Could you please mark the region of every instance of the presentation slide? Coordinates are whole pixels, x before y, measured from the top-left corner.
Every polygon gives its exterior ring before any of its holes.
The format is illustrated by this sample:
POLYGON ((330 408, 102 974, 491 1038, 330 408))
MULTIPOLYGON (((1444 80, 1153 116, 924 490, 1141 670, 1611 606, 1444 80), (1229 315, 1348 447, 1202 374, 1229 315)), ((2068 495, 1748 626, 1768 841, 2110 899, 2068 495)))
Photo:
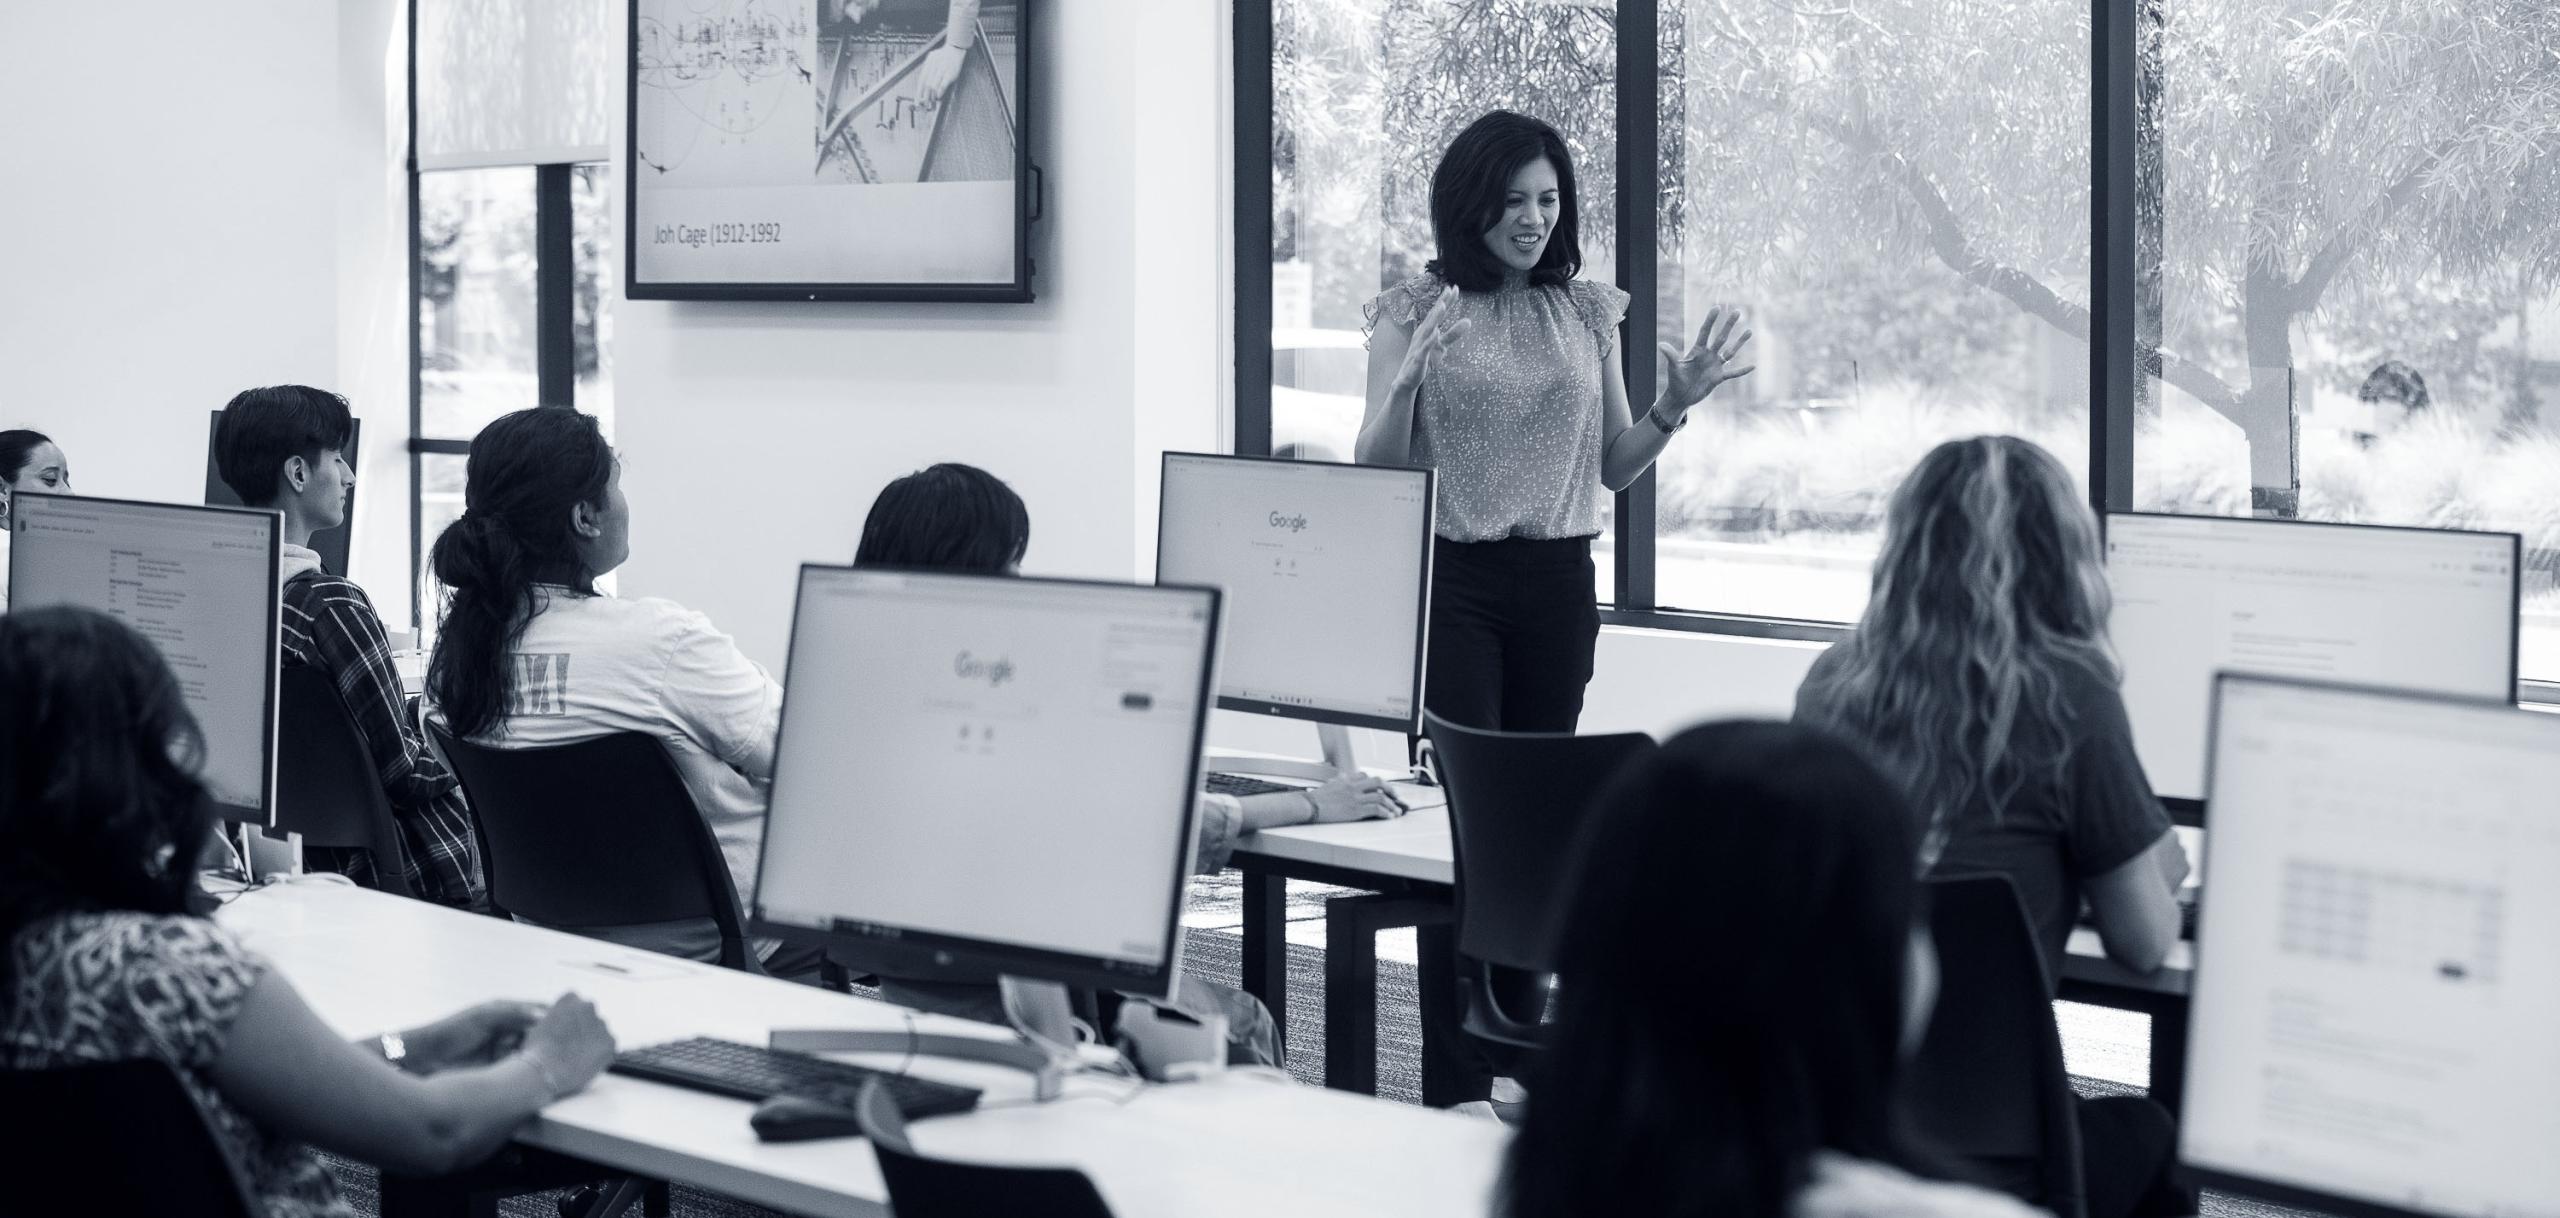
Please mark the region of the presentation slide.
POLYGON ((2169 798, 2202 799, 2208 712, 2214 673, 2224 670, 2385 686, 2479 697, 2512 698, 2515 589, 2513 541, 2505 535, 2382 529, 2275 521, 2112 515, 2108 518, 2107 568, 2115 605, 2110 631, 2125 670, 2122 690, 2138 751, 2156 793, 2169 798))
POLYGON ((757 899, 772 919, 816 927, 840 919, 1137 963, 1161 961, 1191 855, 1201 691, 1214 642, 1207 595, 1166 590, 1001 580, 932 579, 824 569, 805 573, 792 639, 784 719, 757 899))
POLYGON ((1016 280, 1019 0, 638 0, 633 29, 630 227, 635 287, 736 284, 1003 286, 1016 280))
POLYGON ((215 802, 235 810, 260 810, 266 793, 277 604, 274 561, 276 518, 271 514, 34 495, 17 500, 12 546, 14 610, 66 603, 101 610, 120 619, 156 644, 174 674, 206 741, 204 780, 215 802))
POLYGON ((1400 720, 1414 717, 1414 678, 1431 522, 1428 481, 1418 472, 1316 463, 1242 460, 1174 455, 1165 459, 1157 581, 1220 587, 1228 594, 1219 694, 1223 697, 1400 720))
POLYGON ((2560 855, 2560 716, 2401 697, 2238 681, 2225 688, 2212 801, 2213 906, 2202 928, 2183 1141, 2187 1161, 2218 1170, 2428 1212, 2494 1218, 2560 1217, 2560 1037, 2560 888, 2551 883, 2560 855))

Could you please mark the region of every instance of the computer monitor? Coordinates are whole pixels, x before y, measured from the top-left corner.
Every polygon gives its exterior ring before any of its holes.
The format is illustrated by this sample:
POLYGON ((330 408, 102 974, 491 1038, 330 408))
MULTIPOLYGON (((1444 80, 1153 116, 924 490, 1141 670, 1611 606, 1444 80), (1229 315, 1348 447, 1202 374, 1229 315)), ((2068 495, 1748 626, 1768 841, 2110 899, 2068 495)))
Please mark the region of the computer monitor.
MULTIPOLYGON (((343 578, 349 575, 349 554, 354 508, 351 501, 346 519, 339 527, 315 532, 308 545, 319 554, 323 570, 343 578)), ((244 506, 242 499, 221 479, 213 438, 218 432, 223 410, 211 411, 208 438, 204 503, 210 506, 244 506)), ((343 456, 351 468, 358 462, 357 448, 362 421, 355 418, 343 456)))
POLYGON ((2334 1214, 2510 1218, 2560 1215, 2560 1036, 2560 885, 2560 716, 2442 696, 2227 674, 2218 681, 2209 769, 2214 822, 2207 843, 2212 898, 2201 924, 2190 1012, 2180 1155, 2207 1186, 2334 1214))
POLYGON ((1400 732, 1417 730, 1423 689, 1434 526, 1434 474, 1423 469, 1170 452, 1163 454, 1156 573, 1158 583, 1216 586, 1227 592, 1227 629, 1216 705, 1222 709, 1400 732))
POLYGON ((2516 685, 2520 538, 2514 534, 2317 523, 2283 520, 2110 513, 2106 523, 2106 564, 2115 604, 2110 632, 2124 668, 2122 691, 2137 751, 2154 790, 2180 819, 2201 824, 2207 720, 2214 673, 2229 670, 2400 688, 2512 702, 2516 685))
POLYGON ((20 492, 13 497, 9 561, 13 612, 56 604, 97 609, 124 621, 159 646, 205 739, 202 780, 218 813, 228 821, 273 825, 280 626, 280 517, 273 511, 153 503, 20 492))
POLYGON ((1179 920, 1195 850, 1200 755, 1221 613, 1216 590, 808 565, 800 576, 763 850, 749 915, 758 933, 841 944, 859 954, 878 945, 1019 977, 1165 997, 1178 974, 1179 920))

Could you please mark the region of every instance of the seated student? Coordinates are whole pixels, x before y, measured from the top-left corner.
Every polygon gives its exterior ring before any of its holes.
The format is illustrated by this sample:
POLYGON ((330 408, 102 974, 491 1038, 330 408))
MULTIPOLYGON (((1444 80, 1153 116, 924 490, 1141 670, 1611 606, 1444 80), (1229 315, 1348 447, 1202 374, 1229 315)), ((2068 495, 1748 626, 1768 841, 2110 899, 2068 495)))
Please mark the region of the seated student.
POLYGON ((45 434, 27 429, 0 430, 0 609, 8 603, 8 530, 12 519, 9 504, 11 493, 18 490, 65 494, 71 493, 68 462, 61 449, 45 434))
MULTIPOLYGON (((2030 442, 1996 435, 1946 442, 1925 456, 1891 499, 1869 605, 1853 633, 1817 659, 1798 692, 1796 718, 1860 744, 1903 782, 1917 817, 1922 868, 1943 875, 1996 872, 2013 880, 2025 903, 2054 984, 2085 897, 2110 957, 2139 972, 2156 969, 2181 933, 2175 895, 2188 861, 2138 762, 2106 632, 2111 603, 2094 518, 2061 463, 2030 442)), ((2082 1110, 2092 1218, 2113 1218, 2137 1201, 2166 1160, 2173 1131, 2166 1111, 2140 1100, 2085 1103, 2082 1110)))
POLYGON ((2026 1218, 2037 1213, 2007 1196, 1930 1179, 1939 1174, 1909 1136, 1899 1093, 1900 1068, 1923 1034, 1935 997, 1936 965, 1919 909, 1910 817, 1895 784, 1843 743, 1790 724, 1730 722, 1691 728, 1631 765, 1597 799, 1582 839, 1561 927, 1558 993, 1551 1045, 1532 1068, 1531 1099, 1509 1153, 1495 1211, 1510 1218, 1611 1214, 1744 1218, 2026 1218))
POLYGON ((477 837, 458 783, 433 754, 407 709, 387 634, 365 591, 349 580, 326 572, 309 542, 315 533, 344 525, 356 482, 343 454, 354 427, 343 397, 307 386, 286 385, 244 390, 227 403, 213 438, 215 464, 222 479, 245 505, 276 510, 282 519, 282 648, 284 664, 320 669, 335 686, 382 782, 405 851, 401 860, 378 860, 362 849, 311 848, 305 864, 372 883, 378 866, 400 865, 414 891, 431 901, 467 909, 486 908, 486 890, 477 837))
POLYGON ((172 674, 150 641, 113 618, 87 609, 55 607, 2 616, 0 623, 0 781, 0 1069, 35 1070, 153 1058, 173 1069, 264 1213, 281 1218, 353 1214, 311 1146, 408 1174, 445 1174, 484 1159, 543 1106, 584 1088, 612 1059, 613 1040, 589 1004, 566 994, 546 1009, 523 1003, 487 1003, 398 1035, 350 1044, 331 1032, 284 977, 213 922, 186 912, 198 858, 215 831, 196 769, 203 743, 172 674))
MULTIPOLYGON (((702 615, 660 598, 618 598, 598 592, 594 581, 626 561, 630 514, 619 484, 619 463, 593 417, 568 408, 546 407, 516 411, 492 422, 473 439, 466 466, 465 511, 434 543, 432 575, 450 590, 427 675, 431 711, 460 739, 501 747, 559 745, 625 732, 645 733, 662 743, 718 842, 741 897, 752 891, 761 844, 782 694, 777 683, 702 615)), ((578 933, 706 962, 719 958, 718 930, 708 918, 668 923, 582 930, 578 933)), ((760 940, 755 949, 768 972, 796 978, 815 975, 822 953, 760 940)), ((599 853, 622 843, 598 841, 599 853)))
MULTIPOLYGON (((895 480, 882 491, 867 515, 855 556, 855 565, 1014 574, 1027 551, 1031 530, 1025 503, 1007 484, 981 468, 945 462, 895 480)), ((1393 816, 1399 811, 1385 785, 1373 776, 1341 776, 1309 790, 1238 797, 1203 793, 1195 871, 1210 875, 1224 868, 1238 838, 1261 829, 1294 824, 1340 822, 1393 816)), ((1231 1059, 1238 1063, 1276 1064, 1281 1054, 1275 1027, 1262 1003, 1241 991, 1185 975, 1174 1001, 1228 1017, 1231 1059)), ((990 977, 946 974, 936 978, 881 976, 883 995, 904 1004, 999 1022, 1002 1015, 990 977)))

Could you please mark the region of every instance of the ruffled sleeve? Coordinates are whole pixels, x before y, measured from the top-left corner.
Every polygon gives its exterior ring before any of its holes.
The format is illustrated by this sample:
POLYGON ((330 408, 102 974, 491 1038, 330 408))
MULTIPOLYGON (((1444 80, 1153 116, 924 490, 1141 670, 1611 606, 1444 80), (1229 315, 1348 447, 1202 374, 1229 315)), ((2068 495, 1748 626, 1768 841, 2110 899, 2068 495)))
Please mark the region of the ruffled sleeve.
POLYGON ((1382 320, 1406 329, 1415 328, 1446 286, 1436 274, 1424 273, 1400 282, 1363 305, 1364 327, 1364 348, 1382 320))
POLYGON ((1617 340, 1617 331, 1624 321, 1631 294, 1612 285, 1577 279, 1569 284, 1569 293, 1576 315, 1595 336, 1602 354, 1607 355, 1617 340))

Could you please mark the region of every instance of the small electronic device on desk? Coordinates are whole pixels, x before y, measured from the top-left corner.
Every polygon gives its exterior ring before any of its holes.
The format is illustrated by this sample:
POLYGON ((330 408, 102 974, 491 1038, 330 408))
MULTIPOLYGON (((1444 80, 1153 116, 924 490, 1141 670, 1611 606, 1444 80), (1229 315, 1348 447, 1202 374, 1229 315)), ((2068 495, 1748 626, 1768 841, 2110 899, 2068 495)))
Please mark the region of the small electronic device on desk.
POLYGON ((709 1038, 699 1037, 621 1052, 612 1063, 612 1072, 695 1090, 765 1103, 754 1118, 759 1137, 769 1141, 856 1134, 851 1115, 864 1083, 877 1080, 886 1087, 902 1114, 912 1120, 974 1109, 981 1095, 978 1090, 816 1057, 709 1038))

